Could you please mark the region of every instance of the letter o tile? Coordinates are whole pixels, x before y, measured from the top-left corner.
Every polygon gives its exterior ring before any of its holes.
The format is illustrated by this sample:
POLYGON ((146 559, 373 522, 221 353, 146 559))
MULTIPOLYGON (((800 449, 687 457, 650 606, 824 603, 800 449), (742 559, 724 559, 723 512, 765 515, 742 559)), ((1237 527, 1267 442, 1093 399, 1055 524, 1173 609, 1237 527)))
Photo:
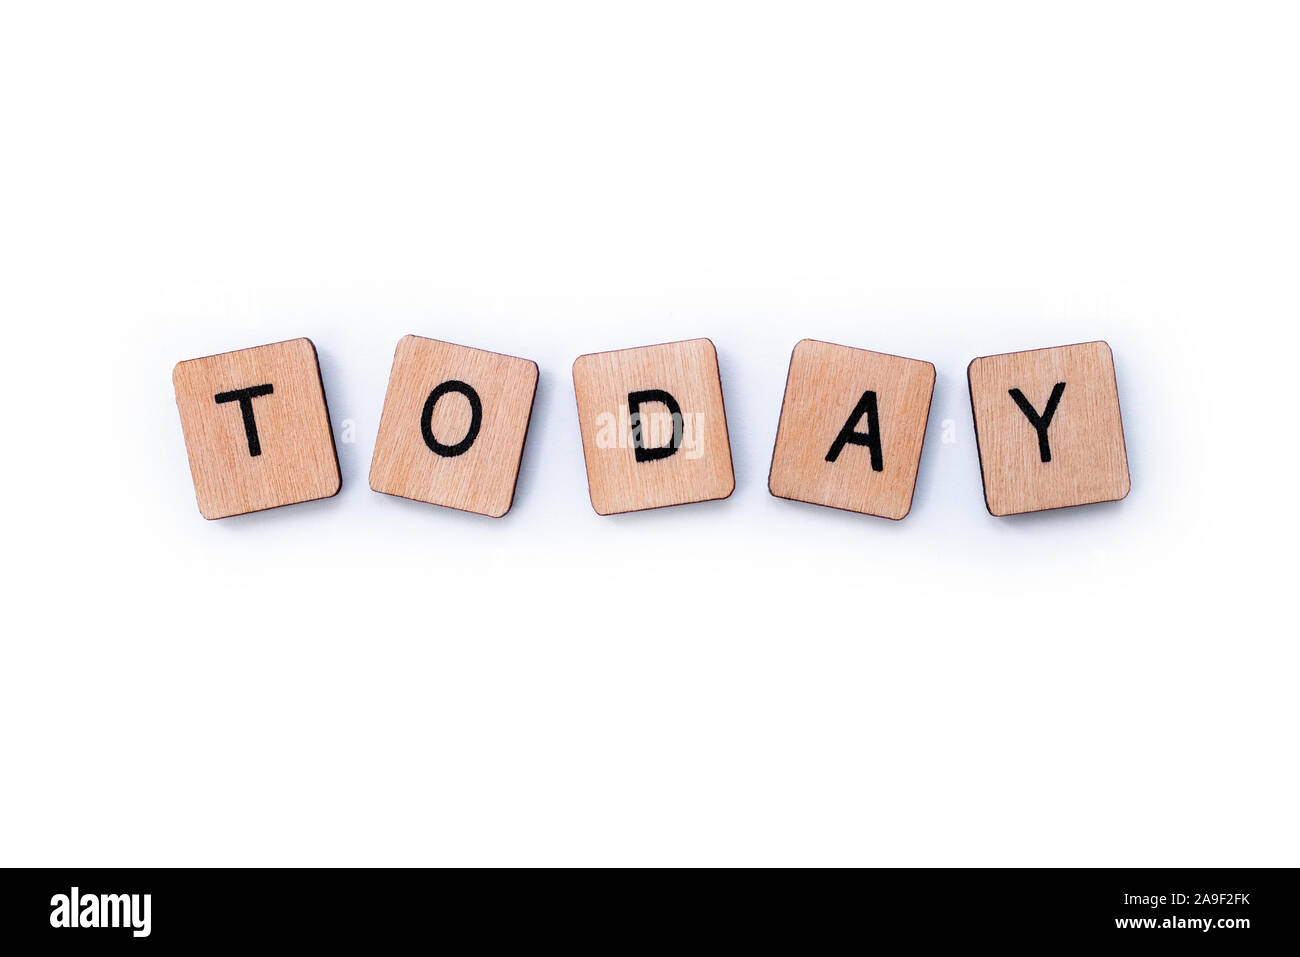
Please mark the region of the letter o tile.
POLYGON ((538 380, 538 366, 532 361, 408 334, 397 345, 368 480, 373 491, 498 518, 505 516, 512 504, 538 380))

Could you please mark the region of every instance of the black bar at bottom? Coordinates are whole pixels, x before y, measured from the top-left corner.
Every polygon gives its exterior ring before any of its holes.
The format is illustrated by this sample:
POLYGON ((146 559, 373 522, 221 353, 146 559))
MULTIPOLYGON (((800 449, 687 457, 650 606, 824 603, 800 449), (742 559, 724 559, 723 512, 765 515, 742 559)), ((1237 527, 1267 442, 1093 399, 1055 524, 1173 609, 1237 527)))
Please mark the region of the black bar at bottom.
POLYGON ((1297 934, 1297 871, 1293 869, 1145 869, 789 870, 613 872, 594 878, 585 872, 312 869, 49 869, 0 871, 0 946, 14 954, 13 943, 55 950, 133 950, 200 945, 290 944, 370 951, 423 944, 477 947, 510 943, 587 948, 736 946, 751 940, 769 947, 843 949, 899 941, 914 945, 1096 945, 1147 950, 1153 947, 1240 952, 1294 950, 1297 934))

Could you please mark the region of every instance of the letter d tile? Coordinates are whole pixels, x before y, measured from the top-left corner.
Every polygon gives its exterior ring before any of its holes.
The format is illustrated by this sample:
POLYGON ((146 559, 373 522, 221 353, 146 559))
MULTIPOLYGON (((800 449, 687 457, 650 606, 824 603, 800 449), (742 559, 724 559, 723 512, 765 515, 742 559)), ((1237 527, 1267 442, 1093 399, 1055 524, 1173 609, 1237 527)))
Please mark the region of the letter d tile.
POLYGON ((604 515, 726 498, 733 492, 735 483, 716 351, 711 341, 704 338, 580 356, 573 364, 573 377, 591 501, 596 513, 604 515))

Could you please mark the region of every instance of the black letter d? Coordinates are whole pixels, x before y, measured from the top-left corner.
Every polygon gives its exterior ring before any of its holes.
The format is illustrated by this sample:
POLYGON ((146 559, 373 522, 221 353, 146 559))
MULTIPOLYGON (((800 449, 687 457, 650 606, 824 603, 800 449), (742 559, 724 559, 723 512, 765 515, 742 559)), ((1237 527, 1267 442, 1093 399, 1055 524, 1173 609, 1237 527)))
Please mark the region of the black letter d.
POLYGON ((628 393, 628 403, 635 460, 639 463, 661 459, 671 456, 681 448, 683 437, 683 416, 679 405, 671 394, 662 390, 652 389, 628 393), (666 406, 673 419, 673 435, 669 444, 661 447, 645 448, 644 417, 641 411, 641 406, 647 403, 660 403, 666 406))

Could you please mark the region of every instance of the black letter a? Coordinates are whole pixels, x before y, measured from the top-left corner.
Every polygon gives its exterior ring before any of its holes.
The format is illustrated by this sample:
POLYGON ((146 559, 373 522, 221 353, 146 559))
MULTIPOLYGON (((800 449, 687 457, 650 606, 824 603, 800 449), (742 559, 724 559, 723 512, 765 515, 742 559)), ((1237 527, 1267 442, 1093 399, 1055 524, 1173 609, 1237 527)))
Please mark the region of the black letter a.
POLYGON ((827 462, 835 462, 846 444, 864 445, 869 448, 872 471, 883 472, 883 459, 877 405, 877 397, 875 391, 865 391, 832 444, 825 458, 827 462), (864 414, 867 418, 869 432, 863 433, 855 431, 855 427, 864 414))

